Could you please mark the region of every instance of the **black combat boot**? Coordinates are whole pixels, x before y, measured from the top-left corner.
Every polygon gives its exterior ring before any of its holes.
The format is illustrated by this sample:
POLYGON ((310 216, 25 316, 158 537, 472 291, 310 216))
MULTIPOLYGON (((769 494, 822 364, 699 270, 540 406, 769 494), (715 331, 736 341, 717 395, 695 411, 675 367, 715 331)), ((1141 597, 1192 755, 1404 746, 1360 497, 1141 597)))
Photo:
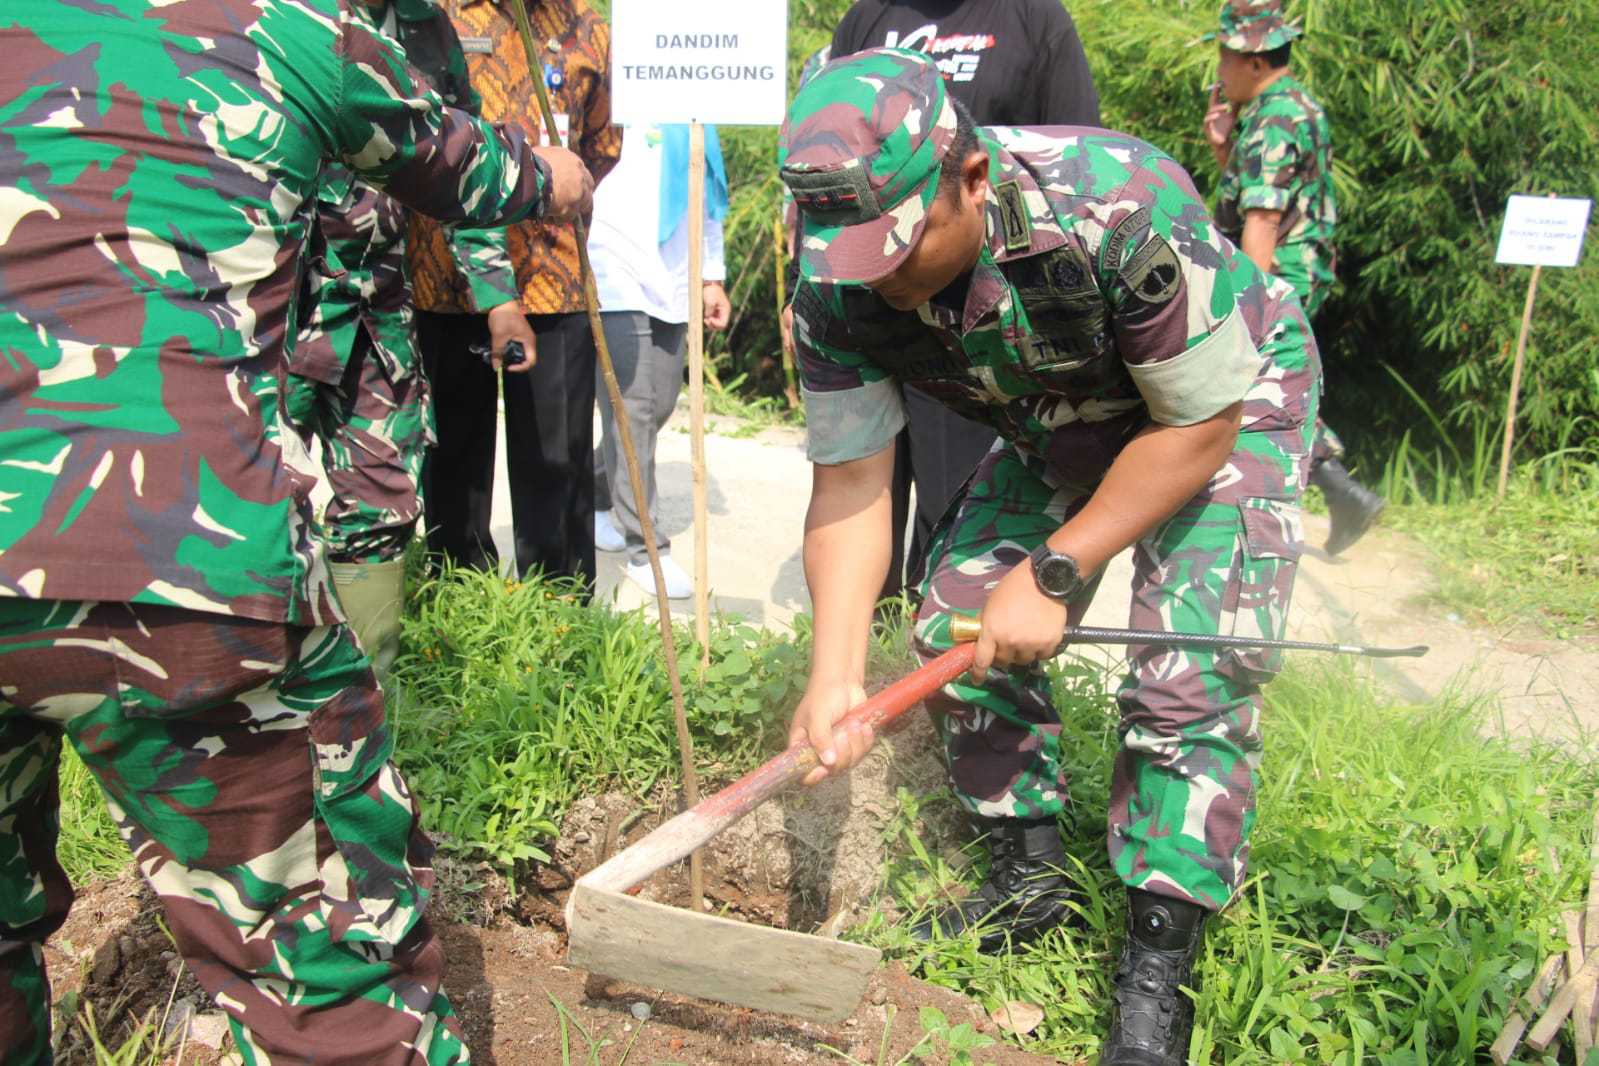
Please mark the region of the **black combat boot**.
POLYGON ((1062 871, 1067 864, 1056 819, 980 818, 973 821, 976 831, 986 836, 991 855, 990 872, 975 895, 944 906, 912 927, 911 936, 922 941, 973 934, 979 937, 978 951, 987 955, 1031 943, 1074 913, 1065 903, 1076 893, 1076 886, 1062 871))
POLYGON ((1324 549, 1330 555, 1335 555, 1354 544, 1370 527, 1386 506, 1386 501, 1355 481, 1338 460, 1329 458, 1315 465, 1311 470, 1310 482, 1320 488, 1327 502, 1332 527, 1324 549))
POLYGON ((1113 1006, 1109 1033, 1102 1047, 1100 1066, 1181 1066, 1185 1062, 1194 1022, 1193 1004, 1181 986, 1193 987, 1192 971, 1208 911, 1196 904, 1129 888, 1127 934, 1121 960, 1113 979, 1113 1006))

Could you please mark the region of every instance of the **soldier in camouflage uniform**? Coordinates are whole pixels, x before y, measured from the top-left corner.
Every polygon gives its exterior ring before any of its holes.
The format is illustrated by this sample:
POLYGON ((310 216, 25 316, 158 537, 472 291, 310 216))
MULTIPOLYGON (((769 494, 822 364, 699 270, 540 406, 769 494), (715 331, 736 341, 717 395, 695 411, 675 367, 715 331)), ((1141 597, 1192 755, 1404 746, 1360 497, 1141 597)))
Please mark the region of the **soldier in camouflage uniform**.
MULTIPOLYGON (((316 278, 316 307, 296 346, 285 391, 289 415, 305 442, 318 436, 331 495, 324 517, 333 579, 349 622, 383 680, 396 654, 405 574, 404 553, 422 509, 419 485, 425 451, 432 441, 425 380, 416 356, 412 301, 404 270, 404 242, 408 213, 401 204, 336 166, 330 168, 318 193, 318 224, 329 249, 316 278)), ((400 42, 411 65, 447 104, 479 116, 482 105, 470 82, 465 57, 450 17, 428 0, 371 0, 353 5, 400 42)), ((490 315, 490 326, 509 325, 490 340, 496 358, 513 338, 533 352, 532 335, 507 284, 510 266, 503 230, 461 230, 453 243, 476 305, 487 310, 510 302, 514 315, 490 315)), ((533 365, 530 360, 508 370, 523 373, 533 365)))
POLYGON ((186 964, 228 1015, 246 1063, 446 1063, 468 1059, 440 981, 443 950, 422 914, 432 878, 413 800, 390 760, 393 739, 369 665, 341 620, 308 498, 316 473, 283 411, 281 389, 321 167, 332 159, 412 208, 452 221, 494 226, 535 214, 564 218, 587 207, 593 183, 571 153, 539 149, 450 108, 412 75, 395 46, 339 0, 111 0, 14 6, 0 32, 0 187, 5 203, 0 259, 0 917, 0 1063, 49 1062, 49 994, 41 947, 66 914, 73 892, 55 856, 60 745, 67 739, 100 784, 186 964))
MULTIPOLYGON (((803 212, 802 283, 793 303, 815 476, 803 547, 816 618, 812 674, 791 730, 822 754, 816 777, 854 763, 871 743, 869 732, 834 725, 860 699, 873 596, 889 559, 889 477, 904 410, 897 383, 926 392, 1001 433, 934 539, 914 643, 924 661, 949 648, 951 615, 981 617, 973 676, 928 701, 942 732, 953 789, 990 840, 990 873, 976 895, 932 915, 916 935, 975 933, 983 951, 1033 939, 1063 919, 1071 893, 1056 821, 1066 801, 1060 726, 1039 662, 1055 654, 1063 626, 1083 614, 1104 563, 1130 545, 1136 562, 1130 624, 1144 629, 1280 637, 1301 545, 1299 508, 1319 394, 1319 358, 1298 302, 1287 285, 1264 274, 1217 231, 1185 171, 1154 147, 1122 134, 1078 128, 973 128, 948 97, 936 68, 918 53, 880 49, 833 62, 795 97, 781 143, 782 176, 803 212)), ((1259 742, 1260 687, 1280 666, 1271 652, 1182 650, 1159 645, 1135 648, 1120 692, 1122 745, 1114 766, 1108 839, 1111 862, 1128 887, 1129 926, 1102 1063, 1178 1063, 1187 1051, 1193 1009, 1185 994, 1205 915, 1224 906, 1245 878, 1259 742)))
MULTIPOLYGON (((1314 320, 1334 283, 1336 258, 1333 236, 1337 215, 1332 178, 1332 145, 1325 111, 1288 69, 1292 42, 1302 31, 1285 22, 1280 0, 1230 0, 1222 7, 1219 30, 1201 39, 1219 42, 1219 81, 1212 86, 1204 130, 1222 173, 1216 221, 1224 233, 1261 268, 1289 282, 1309 317, 1314 320)), ((1310 478, 1327 496, 1332 526, 1325 548, 1335 555, 1359 539, 1384 509, 1384 501, 1355 481, 1342 466, 1343 445, 1329 427, 1318 420, 1310 478)))

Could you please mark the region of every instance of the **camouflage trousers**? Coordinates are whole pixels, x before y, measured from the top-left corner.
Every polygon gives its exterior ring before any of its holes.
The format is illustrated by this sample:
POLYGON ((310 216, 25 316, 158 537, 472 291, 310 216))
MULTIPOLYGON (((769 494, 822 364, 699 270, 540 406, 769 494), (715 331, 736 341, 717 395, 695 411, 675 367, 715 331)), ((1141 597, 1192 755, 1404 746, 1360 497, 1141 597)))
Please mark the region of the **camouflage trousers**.
POLYGON ((391 759, 392 737, 370 667, 346 627, 304 628, 157 606, 0 598, 0 1064, 49 1062, 49 993, 41 946, 69 912, 73 891, 54 853, 59 825, 57 763, 65 738, 106 794, 108 808, 147 882, 162 902, 168 928, 186 965, 230 1018, 235 1040, 246 1063, 437 1064, 469 1061, 458 1024, 441 987, 443 949, 422 913, 431 885, 430 844, 418 827, 415 805, 391 759))
POLYGON ((323 520, 331 562, 372 563, 401 558, 422 512, 421 471, 427 448, 433 443, 426 380, 417 365, 392 365, 375 350, 364 323, 355 329, 356 339, 342 379, 334 386, 292 374, 287 377, 285 401, 291 422, 308 445, 313 435, 322 442, 322 462, 332 495, 323 520))
MULTIPOLYGON (((1126 884, 1220 909, 1243 881, 1254 814, 1254 776, 1262 750, 1258 727, 1261 687, 1280 667, 1280 653, 1244 649, 1213 651, 1140 646, 1129 649, 1129 671, 1118 690, 1121 744, 1113 767, 1107 839, 1112 865, 1126 884)), ((1306 480, 1312 427, 1241 433, 1232 456, 1204 489, 1135 545, 1130 627, 1177 632, 1281 637, 1302 541, 1299 501, 1306 480)), ((998 581, 1084 505, 1093 486, 1063 484, 1044 462, 1002 442, 985 458, 933 541, 915 635, 918 654, 927 661, 949 647, 948 615, 975 616, 998 581)), ((942 735, 952 786, 964 807, 983 816, 1046 817, 1063 811, 1069 786, 1060 756, 1061 724, 1041 669, 994 671, 984 687, 952 683, 927 702, 942 735)), ((1079 621, 1095 591, 1091 587, 1069 611, 1079 621)))

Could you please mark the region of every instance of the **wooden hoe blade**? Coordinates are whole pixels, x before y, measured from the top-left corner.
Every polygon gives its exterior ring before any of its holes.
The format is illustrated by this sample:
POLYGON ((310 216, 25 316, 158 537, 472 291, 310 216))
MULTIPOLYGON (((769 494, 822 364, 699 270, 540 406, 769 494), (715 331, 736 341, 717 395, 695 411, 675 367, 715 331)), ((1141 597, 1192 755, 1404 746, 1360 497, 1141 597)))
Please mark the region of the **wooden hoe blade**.
MULTIPOLYGON (((569 962, 590 972, 715 1001, 788 1014, 819 1022, 840 1022, 855 1010, 882 955, 866 946, 729 920, 635 898, 626 893, 652 874, 679 861, 768 798, 800 782, 819 763, 813 749, 800 742, 731 785, 669 821, 576 881, 566 908, 569 962)), ((849 716, 878 728, 970 669, 974 648, 963 643, 870 698, 849 716)))

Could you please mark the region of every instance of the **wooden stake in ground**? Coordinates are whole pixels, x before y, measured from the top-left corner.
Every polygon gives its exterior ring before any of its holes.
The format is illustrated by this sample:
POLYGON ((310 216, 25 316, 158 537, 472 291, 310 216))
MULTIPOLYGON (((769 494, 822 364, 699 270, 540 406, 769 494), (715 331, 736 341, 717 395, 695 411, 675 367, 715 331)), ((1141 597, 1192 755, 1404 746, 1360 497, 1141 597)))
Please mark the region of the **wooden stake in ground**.
POLYGON ((1515 429, 1515 423, 1520 386, 1533 309, 1542 265, 1535 265, 1531 276, 1514 359, 1497 491, 1497 499, 1502 500, 1506 490, 1515 429))
POLYGON ((1504 1066, 1511 1061, 1527 1027, 1526 1016, 1536 1016, 1559 980, 1564 967, 1564 954, 1553 954, 1547 958, 1532 983, 1522 1002, 1513 1007, 1504 1025, 1490 1049, 1490 1054, 1496 1066, 1504 1066))
MULTIPOLYGON (((774 245, 775 283, 777 319, 780 329, 784 329, 783 316, 788 300, 786 289, 786 263, 788 248, 788 231, 783 218, 774 219, 774 245)), ((780 338, 780 348, 785 384, 785 398, 791 411, 799 408, 800 400, 797 389, 795 361, 794 356, 785 338, 780 338)))
POLYGON ((1586 995, 1591 996, 1599 979, 1599 952, 1588 956, 1579 970, 1555 991, 1544 1014, 1527 1034, 1526 1043, 1536 1051, 1545 1051, 1555 1039, 1561 1026, 1579 1000, 1586 995))
POLYGON ((691 452, 695 537, 695 588, 696 633, 700 642, 702 674, 709 664, 708 557, 708 518, 704 432, 703 224, 705 201, 705 136, 703 124, 694 121, 690 126, 689 153, 690 157, 688 210, 689 272, 688 372, 690 388, 691 452))
MULTIPOLYGON (((699 802, 698 780, 686 718, 686 709, 671 627, 671 617, 659 555, 647 506, 643 479, 619 387, 602 328, 592 266, 588 257, 586 225, 580 217, 573 221, 586 307, 601 371, 628 470, 629 479, 640 518, 653 577, 666 666, 673 699, 674 721, 679 749, 686 805, 691 808, 699 802)), ((515 0, 511 5, 549 142, 559 147, 559 136, 542 73, 544 68, 534 44, 525 0, 515 0)), ((703 908, 703 872, 698 851, 690 855, 690 885, 691 905, 697 912, 703 908)))

